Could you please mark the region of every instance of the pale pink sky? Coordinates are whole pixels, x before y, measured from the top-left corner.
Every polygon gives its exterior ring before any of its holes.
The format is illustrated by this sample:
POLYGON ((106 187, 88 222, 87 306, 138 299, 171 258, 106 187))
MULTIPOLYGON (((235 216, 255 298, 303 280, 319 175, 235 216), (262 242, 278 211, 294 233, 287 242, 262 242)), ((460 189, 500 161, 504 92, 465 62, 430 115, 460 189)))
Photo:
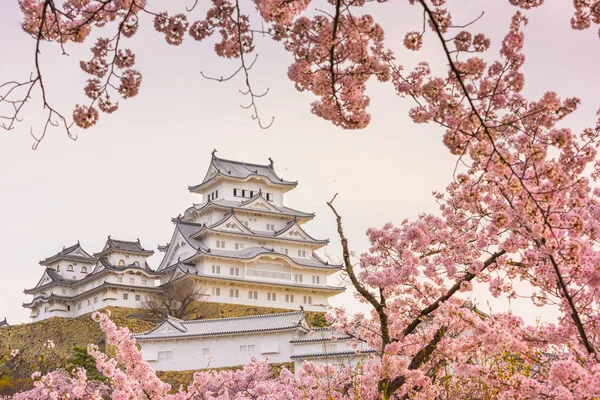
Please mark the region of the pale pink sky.
MULTIPOLYGON (((35 286, 43 271, 38 261, 79 240, 88 252, 98 252, 109 234, 116 238, 134 240, 139 237, 146 247, 153 248, 170 240, 173 227, 169 219, 200 199, 187 192, 187 186, 201 182, 214 147, 222 157, 261 163, 273 157, 278 173, 286 179, 299 180, 298 188, 286 196, 286 205, 318 214, 306 227, 314 237, 332 239, 327 251, 334 256, 340 255, 333 218, 325 203, 338 191, 337 206, 345 218, 345 230, 356 253, 367 251, 366 229, 437 210, 430 192, 443 189, 451 179, 454 161, 441 142, 442 130, 432 125, 414 125, 407 117, 409 102, 396 97, 390 85, 370 84, 372 124, 363 131, 344 131, 310 114, 310 95, 297 92, 285 75, 290 59, 276 43, 263 42, 257 47, 261 57, 253 72, 253 84, 258 90, 268 87, 271 93, 258 104, 265 119, 275 115, 275 122, 269 130, 261 130, 250 118, 249 112, 239 108, 241 79, 223 85, 202 79, 200 71, 219 76, 236 69, 235 62, 219 60, 212 51, 212 42, 199 44, 188 39, 178 48, 168 46, 145 19, 139 32, 130 42, 137 55, 137 68, 145 75, 139 97, 121 103, 120 111, 111 116, 103 115, 98 127, 80 133, 79 141, 70 141, 60 130, 50 132, 37 151, 30 150, 29 126, 39 127, 42 111, 37 98, 33 98, 25 114, 26 120, 10 132, 0 131, 0 317, 7 316, 9 323, 27 322, 29 313, 20 304, 29 299, 21 290, 35 286)), ((530 12, 530 23, 526 29, 526 95, 537 96, 548 90, 582 98, 583 106, 567 123, 577 129, 593 124, 600 101, 599 90, 600 41, 595 30, 575 32, 570 29, 571 1, 547 0, 544 8, 530 12)), ((88 57, 89 45, 68 45, 69 57, 62 56, 55 45, 43 47, 43 67, 51 101, 69 115, 74 103, 85 101, 82 88, 87 77, 78 67, 79 60, 88 57)), ((19 27, 20 15, 16 0, 1 0, 0 9, 0 81, 25 79, 32 69, 34 43, 19 27)), ((375 7, 387 34, 387 42, 410 67, 423 56, 440 61, 438 42, 428 41, 421 55, 401 50, 404 31, 420 29, 419 9, 406 7, 406 0, 375 7)), ((487 12, 477 27, 489 33, 496 49, 515 9, 506 0, 454 1, 464 11, 453 20, 459 24, 487 12)), ((542 310, 523 305, 526 319, 531 322, 542 310)), ((487 298, 478 292, 478 299, 485 311, 487 298)), ((507 306, 503 301, 495 301, 494 311, 507 306)), ((160 255, 151 258, 152 267, 157 267, 160 255)), ((165 2, 148 1, 158 10, 165 2)), ((341 296, 334 304, 348 300, 348 296, 341 296)))

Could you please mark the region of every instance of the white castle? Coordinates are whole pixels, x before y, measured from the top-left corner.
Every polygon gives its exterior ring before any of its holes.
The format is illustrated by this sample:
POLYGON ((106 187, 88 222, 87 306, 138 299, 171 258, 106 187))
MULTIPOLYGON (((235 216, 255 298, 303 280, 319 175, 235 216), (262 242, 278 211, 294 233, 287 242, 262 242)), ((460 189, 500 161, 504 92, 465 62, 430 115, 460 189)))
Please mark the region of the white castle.
POLYGON ((217 158, 213 150, 210 165, 202 183, 188 188, 191 192, 202 196, 202 202, 194 205, 172 221, 175 226, 171 241, 166 246, 158 246, 158 250, 165 253, 157 270, 151 269, 145 260, 155 252, 143 248, 140 241, 115 240, 109 236, 101 252, 90 255, 77 243, 40 262, 46 268, 35 288, 24 290, 34 298, 23 306, 30 309, 32 322, 52 317, 75 317, 108 306, 141 308, 145 297, 150 293, 162 290, 170 281, 191 279, 201 286, 207 301, 296 310, 301 306, 308 311, 324 311, 330 297, 345 291, 344 287, 327 285, 327 277, 341 268, 324 261, 314 252, 329 242, 311 237, 301 226, 315 215, 284 206, 284 194, 296 187, 298 183, 281 179, 275 172, 272 159, 266 166, 217 158))

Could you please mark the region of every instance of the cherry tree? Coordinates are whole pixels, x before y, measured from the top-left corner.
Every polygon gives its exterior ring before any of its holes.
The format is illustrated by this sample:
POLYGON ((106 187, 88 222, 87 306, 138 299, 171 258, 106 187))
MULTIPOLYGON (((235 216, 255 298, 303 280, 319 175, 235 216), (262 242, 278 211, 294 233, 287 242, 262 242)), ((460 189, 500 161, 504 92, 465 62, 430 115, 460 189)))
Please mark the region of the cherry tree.
MULTIPOLYGON (((311 14, 309 0, 212 0, 205 15, 197 16, 200 3, 174 16, 154 9, 144 0, 68 0, 59 5, 52 0, 22 0, 23 29, 35 39, 36 67, 29 80, 8 82, 0 87, 4 127, 12 130, 34 91, 39 91, 48 118, 36 146, 51 126, 58 124, 71 136, 73 129, 93 127, 101 113, 116 112, 118 100, 137 96, 143 77, 136 68, 134 51, 126 47, 126 39, 135 35, 142 20, 153 19, 154 27, 170 45, 216 37, 215 55, 234 60, 243 78, 251 114, 263 128, 270 126, 261 119, 256 100, 264 94, 255 92, 249 75, 255 60, 255 40, 262 36, 278 42, 294 57, 287 74, 298 90, 313 93, 312 113, 346 129, 363 129, 370 121, 366 85, 371 78, 387 83, 400 95, 414 102, 408 113, 416 124, 435 123, 444 131, 443 142, 457 159, 456 175, 445 191, 435 195, 440 205, 440 215, 421 215, 415 220, 368 231, 371 247, 356 266, 334 200, 328 203, 337 219, 345 273, 357 292, 358 299, 372 307, 370 315, 350 314, 340 307, 329 314, 332 329, 366 342, 378 352, 378 357, 354 369, 335 370, 306 363, 296 380, 288 370, 271 377, 264 361, 254 361, 240 371, 198 373, 188 388, 168 396, 169 389, 143 361, 127 331, 116 329, 105 316, 96 316, 111 342, 122 347, 115 361, 91 348, 99 369, 108 379, 113 398, 168 398, 371 399, 530 398, 591 399, 600 397, 599 335, 600 239, 600 207, 596 182, 600 175, 600 164, 596 157, 600 132, 600 120, 578 133, 564 126, 564 119, 575 111, 581 101, 548 91, 537 99, 527 99, 522 93, 525 83, 523 46, 529 8, 545 7, 543 0, 508 0, 516 8, 497 55, 490 54, 491 39, 473 23, 454 25, 450 6, 443 0, 406 0, 397 7, 419 7, 423 14, 422 30, 405 32, 404 47, 419 52, 425 40, 437 41, 447 67, 445 74, 435 75, 426 59, 407 71, 385 44, 384 29, 364 9, 368 2, 361 0, 331 0, 311 14), (70 42, 85 42, 91 31, 114 32, 93 42, 91 59, 81 61, 81 69, 91 77, 83 90, 90 101, 76 105, 71 118, 54 108, 47 100, 38 47, 43 40, 65 46, 70 42), (537 307, 554 306, 560 311, 557 321, 528 325, 514 312, 483 314, 463 301, 462 294, 472 292, 474 284, 488 286, 492 297, 527 298, 537 307), (262 19, 253 25, 249 14, 256 9, 262 19), (524 282, 528 290, 518 290, 516 282, 524 282)), ((600 24, 600 1, 575 0, 571 26, 579 31, 600 24)))

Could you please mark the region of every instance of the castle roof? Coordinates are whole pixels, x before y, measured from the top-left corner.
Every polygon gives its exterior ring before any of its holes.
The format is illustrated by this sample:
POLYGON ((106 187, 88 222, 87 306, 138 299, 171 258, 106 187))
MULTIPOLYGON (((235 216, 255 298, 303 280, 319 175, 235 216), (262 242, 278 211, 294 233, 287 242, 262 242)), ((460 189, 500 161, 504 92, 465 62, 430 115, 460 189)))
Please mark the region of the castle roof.
POLYGON ((184 261, 191 261, 202 256, 245 260, 249 261, 263 255, 271 255, 286 259, 296 265, 321 269, 336 270, 342 269, 340 265, 330 264, 316 257, 314 253, 313 254, 314 259, 300 258, 292 257, 288 255, 278 252, 274 248, 270 248, 263 246, 257 246, 241 249, 243 250, 229 250, 213 248, 208 248, 200 247, 197 253, 184 261))
POLYGON ((154 251, 144 249, 141 244, 139 238, 136 242, 131 241, 127 241, 114 239, 113 240, 109 234, 106 243, 103 249, 100 253, 95 253, 94 256, 99 257, 108 254, 112 252, 121 252, 147 256, 154 254, 154 251))
POLYGON ((63 260, 67 261, 80 262, 87 262, 92 263, 96 261, 96 259, 86 252, 81 246, 79 242, 75 243, 77 244, 67 247, 63 247, 63 250, 50 257, 46 258, 38 263, 43 266, 47 266, 55 262, 63 260))
POLYGON ((257 178, 266 180, 272 184, 292 188, 296 186, 298 182, 288 181, 280 178, 274 170, 273 162, 270 158, 270 164, 258 164, 229 160, 216 157, 216 149, 212 154, 210 166, 204 179, 200 184, 187 187, 192 192, 200 193, 204 188, 215 181, 220 178, 242 180, 246 180, 252 178, 257 178))
POLYGON ((321 247, 329 243, 329 240, 323 240, 315 239, 302 229, 296 219, 289 221, 284 228, 277 231, 267 231, 252 229, 245 226, 235 215, 235 210, 232 209, 229 213, 225 214, 223 218, 210 226, 202 225, 201 229, 191 235, 192 238, 197 238, 207 233, 227 234, 255 238, 311 244, 321 247))
POLYGON ((268 332, 298 329, 308 330, 308 325, 303 311, 282 313, 217 319, 210 319, 186 321, 174 318, 169 316, 160 324, 154 328, 146 332, 134 335, 133 336, 139 341, 168 338, 185 338, 224 335, 243 334, 259 332, 268 332))
POLYGON ((290 343, 304 343, 325 342, 337 340, 348 340, 353 338, 350 335, 344 334, 339 334, 333 331, 328 328, 318 328, 291 340, 290 343))

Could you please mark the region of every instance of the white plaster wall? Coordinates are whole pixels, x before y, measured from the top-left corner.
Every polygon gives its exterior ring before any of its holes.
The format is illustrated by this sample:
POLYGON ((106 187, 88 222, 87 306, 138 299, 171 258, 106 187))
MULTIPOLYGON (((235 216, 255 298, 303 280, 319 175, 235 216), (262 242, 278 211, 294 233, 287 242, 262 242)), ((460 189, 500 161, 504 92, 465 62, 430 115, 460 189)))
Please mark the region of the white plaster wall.
POLYGON ((109 263, 116 266, 121 266, 120 261, 122 260, 125 266, 127 265, 134 264, 136 261, 140 267, 144 267, 145 257, 143 256, 117 252, 113 252, 106 256, 109 263))
POLYGON ((217 185, 211 185, 203 194, 203 201, 206 202, 207 196, 216 190, 220 191, 217 198, 229 200, 242 200, 245 198, 234 196, 233 189, 252 190, 255 194, 262 190, 266 199, 266 193, 273 193, 273 198, 272 203, 276 205, 283 205, 283 189, 271 186, 262 180, 251 179, 245 182, 235 181, 222 181, 217 185))
POLYGON ((226 303, 253 306, 270 307, 294 310, 298 310, 301 305, 307 310, 322 312, 326 310, 318 304, 327 304, 327 300, 324 295, 306 290, 297 290, 281 288, 271 288, 267 289, 256 286, 249 282, 232 283, 224 281, 223 283, 207 282, 203 287, 204 292, 207 296, 206 300, 210 302, 226 303), (249 298, 249 291, 257 291, 257 299, 249 298), (239 297, 231 297, 231 289, 238 290, 239 297), (312 304, 308 304, 308 296, 312 297, 312 304), (217 295, 216 288, 220 288, 220 295, 217 295), (307 297, 307 303, 304 302, 304 296, 307 297), (271 293, 271 300, 269 300, 269 293, 271 293), (273 300, 273 292, 275 295, 275 300, 273 300), (292 301, 291 295, 294 296, 292 301), (286 294, 288 296, 286 302, 286 294))
POLYGON ((115 306, 131 308, 142 308, 144 299, 149 292, 138 288, 129 288, 120 289, 112 288, 110 289, 88 294, 66 302, 60 302, 42 303, 35 307, 39 310, 38 316, 32 318, 32 321, 38 321, 53 317, 75 317, 101 309, 108 306, 115 306), (122 298, 126 292, 128 299, 122 298), (139 300, 135 298, 139 294, 139 300))
POLYGON ((190 338, 189 339, 140 341, 141 350, 145 358, 154 369, 167 371, 171 370, 175 371, 196 369, 228 367, 246 364, 250 361, 250 357, 254 356, 259 359, 269 358, 272 363, 290 362, 291 348, 290 340, 293 336, 292 330, 283 332, 237 335, 218 337, 190 338), (172 351, 172 359, 166 360, 158 360, 158 351, 172 351), (255 345, 255 353, 241 353, 239 348, 243 345, 255 345), (210 362, 203 353, 204 348, 209 348, 210 362), (265 353, 264 351, 267 346, 269 351, 265 353))
POLYGON ((79 280, 87 276, 93 270, 95 265, 92 263, 86 263, 67 261, 62 260, 51 264, 47 267, 55 270, 60 269, 57 272, 60 276, 66 279, 75 280, 79 280), (83 272, 82 269, 84 266, 88 273, 83 272), (74 271, 68 271, 70 265, 74 271))

